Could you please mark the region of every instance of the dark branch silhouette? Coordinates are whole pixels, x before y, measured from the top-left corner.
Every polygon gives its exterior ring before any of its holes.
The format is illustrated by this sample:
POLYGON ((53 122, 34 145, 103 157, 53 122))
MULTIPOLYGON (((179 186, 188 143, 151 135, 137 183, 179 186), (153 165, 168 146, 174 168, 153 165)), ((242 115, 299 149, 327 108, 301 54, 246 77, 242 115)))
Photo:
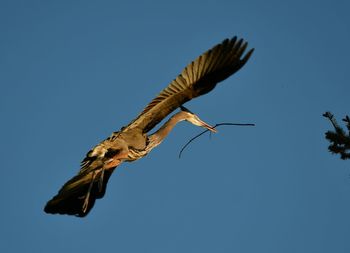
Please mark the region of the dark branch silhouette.
MULTIPOLYGON (((197 138, 204 134, 205 133, 209 131, 207 130, 204 131, 190 139, 182 148, 179 153, 179 158, 181 158, 182 153, 187 146, 193 141, 197 138)), ((248 123, 244 124, 236 123, 219 123, 213 126, 213 128, 215 128, 219 126, 225 125, 238 126, 255 126, 255 124, 248 123)))
POLYGON ((334 127, 335 131, 327 131, 325 134, 325 138, 330 141, 331 145, 329 145, 328 149, 331 153, 336 154, 340 154, 341 158, 341 159, 345 160, 346 159, 350 159, 350 120, 349 116, 346 116, 343 120, 346 124, 347 129, 347 133, 339 126, 334 116, 331 112, 327 112, 323 114, 323 116, 329 119, 334 127))

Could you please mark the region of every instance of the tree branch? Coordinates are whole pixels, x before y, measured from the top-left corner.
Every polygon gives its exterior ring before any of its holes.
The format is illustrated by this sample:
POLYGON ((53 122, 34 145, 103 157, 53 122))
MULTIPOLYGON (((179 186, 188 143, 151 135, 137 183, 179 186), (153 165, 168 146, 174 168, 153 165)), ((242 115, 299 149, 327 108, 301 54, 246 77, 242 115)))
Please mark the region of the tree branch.
POLYGON ((327 112, 323 114, 323 116, 329 119, 334 127, 335 131, 327 131, 325 134, 325 138, 330 141, 331 144, 329 145, 328 149, 331 153, 336 154, 340 154, 341 158, 341 159, 345 160, 346 159, 350 159, 350 120, 349 116, 346 116, 343 120, 346 124, 346 125, 348 132, 347 134, 339 125, 331 112, 327 112))

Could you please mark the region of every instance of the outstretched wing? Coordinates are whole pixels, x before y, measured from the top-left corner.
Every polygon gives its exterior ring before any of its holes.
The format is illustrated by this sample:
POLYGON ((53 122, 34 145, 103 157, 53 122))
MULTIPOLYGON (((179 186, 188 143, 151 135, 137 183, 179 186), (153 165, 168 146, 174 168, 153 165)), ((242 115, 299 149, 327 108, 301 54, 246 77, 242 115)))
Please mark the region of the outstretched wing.
POLYGON ((241 39, 237 41, 237 37, 230 39, 226 39, 221 43, 215 46, 200 56, 186 67, 178 77, 171 82, 169 86, 162 91, 157 97, 153 99, 137 118, 124 128, 124 130, 135 128, 141 129, 143 133, 147 133, 169 114, 181 105, 194 98, 210 92, 215 87, 217 83, 227 78, 236 72, 246 63, 253 52, 253 48, 244 55, 248 44, 241 39))
POLYGON ((85 217, 90 211, 94 205, 96 200, 102 198, 105 194, 108 181, 114 169, 113 167, 112 169, 103 171, 102 169, 97 170, 86 173, 80 173, 65 183, 56 196, 55 196, 49 201, 47 203, 44 209, 45 213, 58 214, 63 214, 74 215, 80 217, 85 217))
POLYGON ((123 157, 120 151, 121 151, 120 146, 113 144, 113 136, 94 147, 87 155, 81 163, 81 168, 78 174, 65 183, 56 195, 49 201, 47 203, 44 209, 45 213, 75 215, 81 217, 86 216, 92 208, 96 200, 102 198, 105 194, 108 181, 114 170, 122 161, 123 157))

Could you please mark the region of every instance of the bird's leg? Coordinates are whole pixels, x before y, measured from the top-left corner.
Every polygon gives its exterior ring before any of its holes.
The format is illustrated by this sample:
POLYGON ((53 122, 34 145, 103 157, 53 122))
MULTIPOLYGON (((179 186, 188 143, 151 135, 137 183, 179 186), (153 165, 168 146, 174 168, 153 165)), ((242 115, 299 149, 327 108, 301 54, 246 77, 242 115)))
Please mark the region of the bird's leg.
POLYGON ((99 190, 99 192, 101 192, 103 187, 103 180, 104 176, 105 168, 102 168, 101 174, 99 180, 98 186, 99 190))
POLYGON ((84 203, 82 209, 82 210, 84 214, 87 210, 87 209, 89 202, 90 195, 93 185, 96 174, 96 173, 97 172, 93 171, 92 179, 91 180, 87 193, 85 197, 84 203))

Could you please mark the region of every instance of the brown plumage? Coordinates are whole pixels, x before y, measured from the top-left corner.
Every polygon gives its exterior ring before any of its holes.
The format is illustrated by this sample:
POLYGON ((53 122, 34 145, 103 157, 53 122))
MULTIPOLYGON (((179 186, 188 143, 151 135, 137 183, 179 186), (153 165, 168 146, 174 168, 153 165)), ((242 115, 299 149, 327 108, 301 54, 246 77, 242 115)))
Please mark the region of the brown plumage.
POLYGON ((215 132, 215 129, 200 119, 194 114, 181 105, 194 98, 210 92, 220 82, 236 72, 246 63, 253 52, 253 48, 245 54, 247 43, 235 38, 225 40, 200 56, 186 67, 179 76, 175 79, 155 98, 145 108, 129 125, 116 132, 89 151, 81 164, 81 168, 77 175, 64 184, 56 196, 47 203, 44 210, 48 213, 68 214, 83 217, 87 215, 93 206, 96 200, 104 196, 108 180, 116 167, 124 161, 133 161, 141 158, 148 154, 154 147, 158 146, 167 135, 178 122, 185 120, 195 125, 203 127, 215 132), (181 111, 172 116, 159 130, 152 134, 147 133, 174 110, 180 107, 181 111))

